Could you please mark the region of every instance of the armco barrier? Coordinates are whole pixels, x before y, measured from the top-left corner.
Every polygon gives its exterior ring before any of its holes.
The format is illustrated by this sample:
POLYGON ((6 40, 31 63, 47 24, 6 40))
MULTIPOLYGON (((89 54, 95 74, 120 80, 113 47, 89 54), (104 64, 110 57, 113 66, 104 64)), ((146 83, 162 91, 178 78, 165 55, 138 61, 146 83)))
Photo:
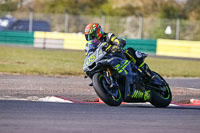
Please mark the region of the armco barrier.
POLYGON ((34 32, 34 47, 45 48, 54 48, 63 49, 64 47, 64 41, 65 33, 44 32, 34 32))
POLYGON ((157 41, 157 55, 172 56, 181 57, 185 57, 200 58, 200 41, 191 41, 175 40, 159 39, 157 41))
MULTIPOLYGON (((69 49, 82 50, 85 48, 85 44, 87 43, 83 34, 66 33, 48 32, 37 32, 31 33, 27 32, 23 32, 17 31, 19 32, 5 31, 0 31, 0 44, 12 44, 33 45, 34 43, 34 47, 45 48, 52 48, 69 49)), ((162 39, 154 40, 132 39, 127 39, 127 44, 125 48, 132 47, 135 49, 143 52, 166 56, 186 57, 193 58, 200 58, 200 41, 192 41, 174 40, 162 39)))
POLYGON ((13 44, 18 45, 16 44, 29 45, 33 45, 34 39, 34 33, 25 32, 21 32, 17 31, 18 32, 4 31, 0 31, 0 43, 5 44, 13 44))
POLYGON ((67 33, 69 34, 66 34, 64 42, 64 48, 67 49, 83 50, 84 50, 85 46, 85 44, 88 42, 85 40, 85 36, 81 34, 73 34, 67 33))
MULTIPOLYGON (((87 43, 83 34, 65 33, 60 33, 54 32, 56 33, 50 32, 35 32, 34 37, 35 38, 34 45, 35 47, 46 48, 60 48, 69 49, 82 50, 85 48, 85 44, 87 43)), ((131 47, 132 47, 143 52, 151 53, 155 54, 156 52, 156 40, 149 40, 127 39, 127 46, 124 48, 131 47)))
POLYGON ((34 46, 37 47, 44 48, 61 48, 68 49, 83 50, 85 47, 86 42, 85 39, 84 35, 80 34, 69 33, 65 33, 49 32, 35 32, 34 37, 35 38, 34 42, 34 46))
POLYGON ((135 49, 143 52, 156 54, 156 48, 157 40, 150 40, 136 39, 125 39, 127 40, 127 44, 125 48, 131 47, 135 49))

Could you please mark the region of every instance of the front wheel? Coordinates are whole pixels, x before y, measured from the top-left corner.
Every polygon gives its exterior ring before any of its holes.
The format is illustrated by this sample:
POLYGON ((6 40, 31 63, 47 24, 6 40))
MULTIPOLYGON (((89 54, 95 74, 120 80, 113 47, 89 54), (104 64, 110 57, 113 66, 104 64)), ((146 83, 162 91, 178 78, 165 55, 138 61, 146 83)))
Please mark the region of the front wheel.
MULTIPOLYGON (((169 85, 165 84, 167 85, 163 86, 159 86, 159 87, 163 87, 157 90, 158 89, 152 89, 152 94, 151 92, 152 97, 151 100, 151 104, 155 106, 156 107, 166 107, 171 103, 172 97, 171 91, 169 87, 169 85)), ((158 73, 154 72, 153 72, 156 77, 157 78, 163 82, 164 82, 167 83, 166 82, 158 73)))
POLYGON ((106 80, 103 74, 101 73, 98 73, 94 74, 94 75, 92 79, 93 83, 93 85, 94 89, 97 94, 103 102, 111 106, 119 106, 121 104, 122 100, 122 95, 120 89, 121 88, 115 88, 115 90, 111 90, 113 89, 109 88, 109 85, 106 80), (112 94, 113 91, 113 96, 112 94))

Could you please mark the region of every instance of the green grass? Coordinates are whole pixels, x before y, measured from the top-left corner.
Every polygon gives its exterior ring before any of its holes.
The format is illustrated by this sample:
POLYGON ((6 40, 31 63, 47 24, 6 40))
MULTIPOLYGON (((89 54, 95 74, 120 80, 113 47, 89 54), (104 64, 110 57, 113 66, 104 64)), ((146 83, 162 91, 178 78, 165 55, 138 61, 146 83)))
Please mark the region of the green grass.
POLYGON ((25 74, 29 75, 30 74, 51 75, 68 75, 68 74, 72 75, 76 75, 83 74, 82 70, 82 66, 84 58, 84 52, 77 51, 61 50, 46 50, 38 49, 26 48, 22 48, 6 47, 0 46, 0 72, 15 73, 25 74))
MULTIPOLYGON (((7 73, 16 73, 28 75, 52 75, 56 76, 67 75, 79 75, 84 74, 82 68, 85 55, 83 51, 65 50, 44 50, 42 49, 28 48, 10 47, 0 46, 0 72, 7 73)), ((150 57, 146 59, 146 61, 149 65, 151 69, 157 72, 166 77, 200 77, 200 71, 199 67, 200 65, 200 61, 184 60, 173 59, 155 58, 150 57)))
POLYGON ((200 77, 200 61, 195 60, 191 60, 175 59, 156 58, 147 58, 146 61, 148 65, 149 65, 151 69, 166 77, 200 77))

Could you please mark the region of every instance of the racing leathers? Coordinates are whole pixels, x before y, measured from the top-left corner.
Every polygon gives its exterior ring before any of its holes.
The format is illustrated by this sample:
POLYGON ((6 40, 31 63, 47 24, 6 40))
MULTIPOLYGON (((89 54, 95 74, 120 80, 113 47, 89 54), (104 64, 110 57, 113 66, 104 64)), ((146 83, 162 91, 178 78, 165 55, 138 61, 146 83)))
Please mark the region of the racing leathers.
POLYGON ((144 62, 141 55, 141 52, 137 51, 132 48, 128 48, 127 50, 123 51, 122 48, 126 45, 126 41, 123 39, 119 39, 112 33, 104 33, 101 39, 97 40, 92 40, 87 43, 86 46, 85 50, 86 54, 89 54, 90 52, 94 52, 98 46, 98 45, 102 45, 104 46, 104 50, 112 55, 113 58, 109 59, 108 62, 110 62, 114 69, 118 71, 118 73, 122 76, 126 76, 129 83, 130 83, 129 90, 128 94, 133 98, 138 98, 142 99, 143 97, 145 100, 145 95, 146 93, 136 89, 135 86, 136 73, 134 72, 133 71, 134 65, 138 65, 136 66, 141 67, 144 65, 144 62))

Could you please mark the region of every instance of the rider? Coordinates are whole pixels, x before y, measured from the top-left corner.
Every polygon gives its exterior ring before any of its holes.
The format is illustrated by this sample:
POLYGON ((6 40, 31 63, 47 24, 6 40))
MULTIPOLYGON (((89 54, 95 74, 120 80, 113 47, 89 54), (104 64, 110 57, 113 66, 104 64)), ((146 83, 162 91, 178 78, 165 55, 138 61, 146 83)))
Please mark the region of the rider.
POLYGON ((135 88, 134 82, 136 75, 132 70, 132 67, 130 61, 133 61, 139 68, 144 70, 147 74, 148 76, 148 70, 149 70, 148 66, 144 63, 141 52, 137 51, 132 48, 128 48, 125 52, 125 54, 123 53, 122 49, 126 44, 126 43, 125 39, 119 39, 112 33, 106 33, 102 30, 101 26, 97 23, 89 23, 85 28, 85 37, 88 42, 85 49, 86 55, 90 53, 91 52, 95 51, 98 46, 100 42, 105 42, 107 43, 103 43, 106 52, 110 53, 115 57, 112 64, 117 71, 123 76, 128 76, 128 75, 134 79, 129 79, 131 84, 129 91, 129 95, 133 98, 140 98, 146 100, 146 101, 150 99, 150 91, 142 91, 140 88, 139 90, 135 88), (126 60, 125 56, 126 54, 127 55, 129 60, 126 60), (92 47, 92 51, 88 51, 91 50, 91 46, 92 47))

